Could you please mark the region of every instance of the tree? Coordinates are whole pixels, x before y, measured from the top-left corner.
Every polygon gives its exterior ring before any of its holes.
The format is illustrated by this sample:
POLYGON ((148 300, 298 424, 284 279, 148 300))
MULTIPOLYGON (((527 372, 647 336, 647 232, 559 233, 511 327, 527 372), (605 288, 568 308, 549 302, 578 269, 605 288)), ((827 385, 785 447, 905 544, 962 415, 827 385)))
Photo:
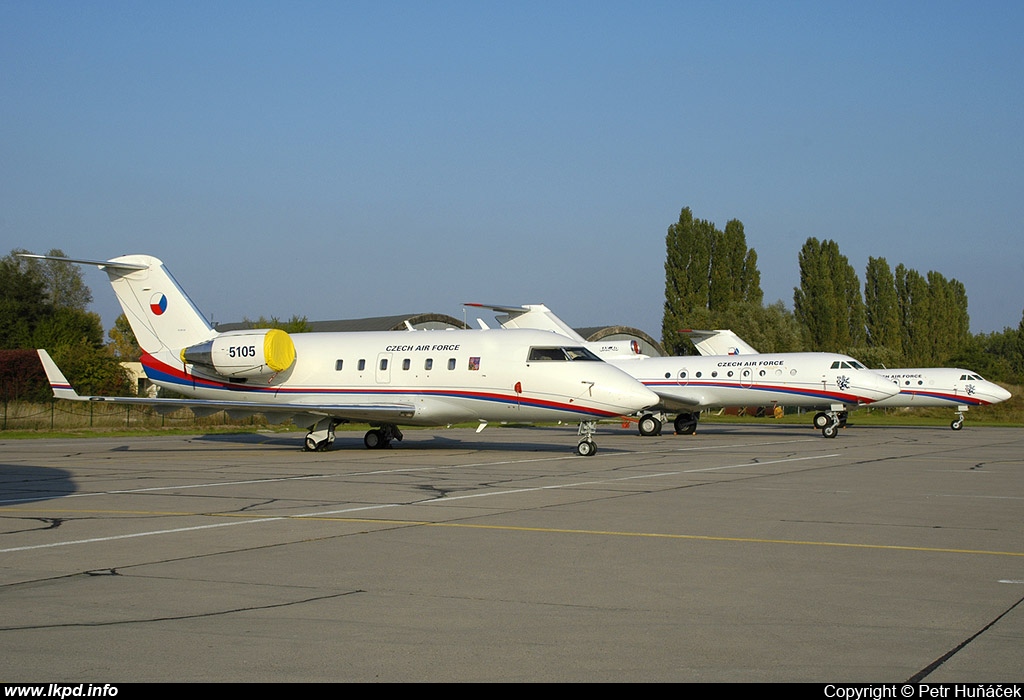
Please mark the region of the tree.
POLYGON ((802 330, 794 315, 786 309, 782 301, 779 300, 767 306, 752 302, 734 302, 721 312, 715 313, 707 327, 715 329, 730 329, 750 345, 762 353, 789 352, 798 352, 806 349, 802 330))
POLYGON ((141 360, 142 352, 127 317, 122 313, 115 319, 115 323, 108 333, 109 340, 108 347, 112 355, 122 361, 135 362, 141 360))
POLYGON ((812 237, 806 241, 799 254, 800 287, 794 289, 794 313, 798 321, 806 330, 810 347, 818 351, 849 353, 851 348, 864 345, 865 333, 865 316, 863 300, 856 274, 846 257, 841 254, 837 243, 830 240, 821 242, 812 237))
POLYGON ((16 249, 9 255, 0 260, 0 349, 30 348, 33 331, 40 319, 50 314, 53 307, 45 300, 45 283, 38 268, 27 264, 26 259, 17 257, 17 252, 23 252, 16 249))
POLYGON ((78 342, 59 346, 50 351, 52 356, 76 391, 81 394, 117 396, 129 396, 135 393, 129 374, 118 360, 104 350, 99 350, 83 339, 78 342))
POLYGON ((747 302, 760 305, 762 298, 756 253, 747 249, 742 222, 734 219, 727 224, 725 232, 719 231, 711 222, 694 218, 690 208, 683 208, 678 221, 670 226, 666 238, 666 287, 662 334, 662 345, 671 355, 693 353, 692 345, 678 334, 679 329, 701 327, 704 319, 723 311, 735 302, 747 302))
POLYGON ((53 396, 36 350, 20 349, 18 350, 0 350, 0 397, 5 403, 9 401, 43 401, 53 396))
MULTIPOLYGON (((84 310, 93 297, 82 281, 77 269, 61 261, 42 261, 18 256, 25 250, 16 249, 0 262, 0 342, 12 349, 46 348, 74 386, 84 393, 111 394, 131 393, 131 386, 126 372, 110 355, 104 345, 102 322, 98 314, 84 310)), ((59 250, 51 250, 51 254, 62 255, 59 250)))
MULTIPOLYGON (((93 299, 91 291, 83 280, 81 268, 76 264, 47 259, 45 260, 29 260, 30 264, 38 262, 45 284, 46 295, 53 308, 68 308, 84 312, 93 299)), ((51 249, 46 255, 60 257, 68 257, 61 249, 51 249)))
POLYGON ((902 355, 902 348, 895 281, 892 271, 885 258, 869 257, 866 271, 864 300, 866 313, 867 343, 869 347, 879 349, 900 362, 902 355))
POLYGON ((928 341, 928 333, 930 305, 927 282, 917 271, 907 268, 902 263, 897 266, 894 274, 897 294, 897 307, 900 319, 903 355, 908 365, 915 366, 931 366, 931 345, 928 341))

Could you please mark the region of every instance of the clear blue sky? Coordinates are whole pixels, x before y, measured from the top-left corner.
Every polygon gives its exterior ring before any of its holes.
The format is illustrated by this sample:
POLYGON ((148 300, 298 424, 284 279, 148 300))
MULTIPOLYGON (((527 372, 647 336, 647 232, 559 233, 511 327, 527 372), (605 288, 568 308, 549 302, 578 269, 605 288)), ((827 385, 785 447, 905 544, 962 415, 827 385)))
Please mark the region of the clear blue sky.
MULTIPOLYGON (((462 303, 546 304, 573 326, 628 324, 661 338, 666 233, 684 206, 723 229, 729 218, 744 222, 748 246, 757 250, 766 304, 781 299, 791 310, 800 249, 808 237, 835 240, 862 280, 869 255, 964 283, 974 333, 1016 328, 1024 311, 1024 2, 601 2, 182 1, 166 2, 0 0, 0 256, 16 248, 101 259, 144 252, 161 258, 205 314, 218 322, 299 315, 312 321, 433 311, 474 321, 462 303)), ((105 276, 92 268, 84 274, 108 329, 119 311, 105 276)))

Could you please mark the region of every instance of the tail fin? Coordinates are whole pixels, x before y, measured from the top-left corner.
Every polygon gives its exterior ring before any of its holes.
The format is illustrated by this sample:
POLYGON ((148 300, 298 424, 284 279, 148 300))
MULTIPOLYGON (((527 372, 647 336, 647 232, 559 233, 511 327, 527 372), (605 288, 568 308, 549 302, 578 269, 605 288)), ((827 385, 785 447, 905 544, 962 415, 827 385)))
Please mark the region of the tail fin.
POLYGON ((106 261, 75 259, 51 256, 20 254, 24 257, 58 260, 80 264, 95 265, 106 272, 114 291, 143 352, 155 355, 162 351, 169 352, 171 357, 177 358, 183 349, 211 339, 218 335, 159 260, 149 255, 125 255, 106 261))
POLYGON ((723 355, 758 354, 758 351, 744 341, 740 337, 730 330, 692 330, 688 329, 679 331, 680 334, 689 337, 698 351, 702 356, 723 355))

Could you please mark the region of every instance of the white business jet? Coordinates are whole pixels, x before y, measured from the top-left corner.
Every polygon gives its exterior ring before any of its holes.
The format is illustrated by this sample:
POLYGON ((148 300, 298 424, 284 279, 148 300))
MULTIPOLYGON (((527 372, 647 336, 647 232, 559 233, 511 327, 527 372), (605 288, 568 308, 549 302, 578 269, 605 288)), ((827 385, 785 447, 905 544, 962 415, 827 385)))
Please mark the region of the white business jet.
POLYGON ((542 304, 517 307, 473 304, 467 306, 486 308, 502 313, 495 318, 504 329, 536 328, 566 335, 637 379, 660 397, 659 405, 653 410, 638 412, 638 429, 641 435, 657 435, 670 413, 676 413, 673 424, 677 434, 695 433, 701 409, 756 405, 795 406, 821 409, 826 421, 819 427, 825 437, 836 437, 841 417, 849 408, 874 403, 899 393, 893 384, 846 355, 808 352, 766 354, 745 358, 730 355, 654 357, 639 354, 639 346, 629 341, 611 341, 587 342, 542 304))
MULTIPOLYGON (((875 402, 872 407, 956 407, 955 415, 949 426, 954 430, 962 429, 964 422, 964 413, 972 406, 984 406, 1002 402, 1011 398, 1011 393, 999 385, 985 379, 973 371, 957 368, 900 368, 873 370, 900 388, 897 395, 875 402)), ((702 355, 716 355, 726 350, 739 355, 757 355, 757 351, 730 330, 685 331, 702 355)), ((815 425, 820 427, 821 417, 815 415, 815 425)))
POLYGON ((103 261, 24 255, 97 266, 105 271, 142 350, 142 363, 149 380, 186 398, 105 397, 77 395, 45 350, 38 350, 56 398, 149 405, 165 412, 187 407, 200 414, 226 410, 233 418, 262 413, 272 422, 291 421, 309 427, 304 444, 305 450, 325 450, 333 443, 336 425, 349 422, 370 424, 363 441, 367 448, 385 447, 403 436, 398 426, 432 426, 479 421, 478 433, 489 422, 579 421, 577 453, 587 457, 597 451, 592 436, 598 420, 630 415, 658 402, 658 397, 624 372, 608 364, 573 339, 541 331, 427 330, 414 331, 287 333, 276 328, 219 332, 213 329, 158 259, 144 255, 127 255, 103 261))

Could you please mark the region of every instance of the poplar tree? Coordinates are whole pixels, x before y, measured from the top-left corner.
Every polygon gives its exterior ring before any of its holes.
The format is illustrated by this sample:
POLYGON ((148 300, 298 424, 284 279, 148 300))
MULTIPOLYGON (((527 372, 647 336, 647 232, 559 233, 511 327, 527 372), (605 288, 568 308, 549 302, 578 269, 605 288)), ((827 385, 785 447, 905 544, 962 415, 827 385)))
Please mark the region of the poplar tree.
POLYGON ((893 273, 885 258, 869 257, 866 271, 864 296, 866 316, 867 345, 873 348, 884 349, 893 353, 898 357, 902 356, 902 348, 895 282, 893 273))
POLYGON ((841 254, 837 243, 831 240, 821 241, 813 237, 806 241, 799 254, 800 287, 794 289, 794 313, 798 321, 806 330, 811 350, 830 352, 849 352, 865 344, 865 310, 857 275, 845 256, 841 254))
POLYGON ((895 279, 901 330, 903 355, 907 363, 912 366, 931 366, 931 344, 928 339, 930 300, 927 282, 916 270, 909 269, 900 263, 895 270, 895 279))
POLYGON ((761 289, 756 252, 747 248, 743 226, 739 220, 730 220, 723 233, 709 221, 695 218, 689 208, 683 208, 678 221, 670 226, 666 238, 666 289, 662 333, 662 346, 671 354, 685 354, 693 352, 692 344, 677 334, 682 328, 728 327, 737 313, 736 304, 744 303, 760 307, 763 297, 761 289))
POLYGON ((688 327, 688 320, 694 309, 706 309, 709 301, 711 250, 712 243, 710 232, 714 228, 709 222, 695 219, 689 207, 682 209, 678 222, 669 226, 666 237, 666 257, 665 268, 666 282, 662 334, 662 346, 671 354, 685 354, 688 350, 686 340, 677 334, 680 329, 688 327))

